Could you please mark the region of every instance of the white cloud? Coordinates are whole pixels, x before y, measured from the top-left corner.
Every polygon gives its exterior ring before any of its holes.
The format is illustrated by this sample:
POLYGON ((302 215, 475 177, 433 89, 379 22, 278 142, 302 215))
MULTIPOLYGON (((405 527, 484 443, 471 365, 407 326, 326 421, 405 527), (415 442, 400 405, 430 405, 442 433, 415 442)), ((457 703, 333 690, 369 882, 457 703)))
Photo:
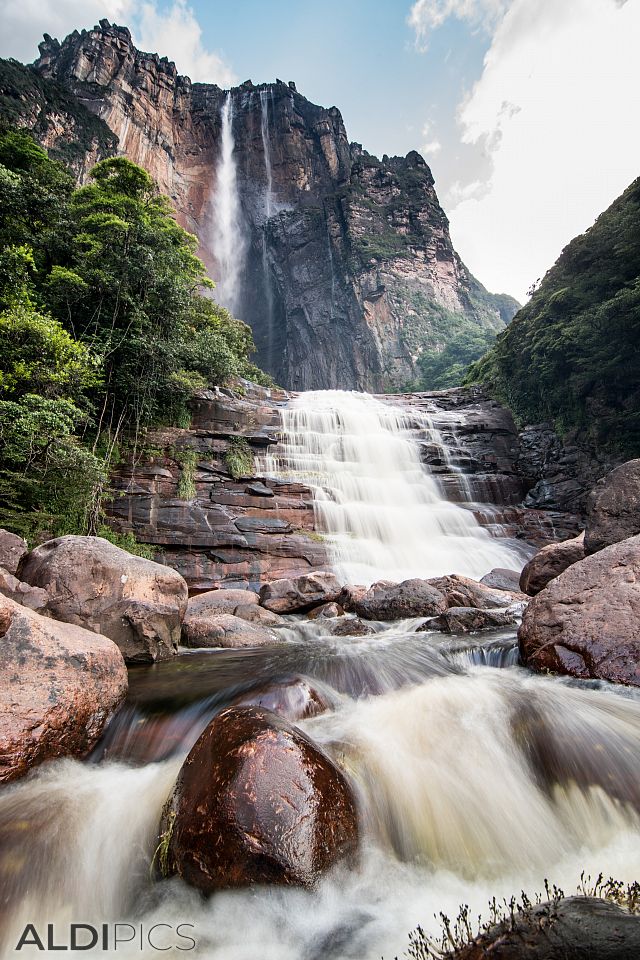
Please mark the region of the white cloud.
POLYGON ((422 134, 424 140, 420 148, 420 152, 425 156, 432 156, 438 153, 442 147, 442 143, 433 136, 431 123, 428 122, 423 125, 422 134))
POLYGON ((460 108, 463 143, 484 147, 493 165, 484 187, 479 183, 456 184, 456 204, 449 212, 454 243, 467 265, 490 289, 505 290, 523 299, 530 284, 550 267, 568 241, 588 226, 640 172, 640 129, 637 123, 637 94, 640 87, 640 59, 637 55, 637 38, 640 33, 640 3, 609 0, 515 0, 497 28, 485 60, 482 75, 460 108))
POLYGON ((202 32, 194 13, 185 0, 175 0, 169 8, 160 8, 158 4, 149 0, 141 5, 134 0, 17 0, 0 0, 0 11, 3 29, 0 38, 0 56, 10 56, 28 63, 38 56, 37 46, 44 31, 61 40, 74 29, 90 28, 102 18, 130 27, 135 42, 140 48, 166 56, 175 61, 180 73, 189 75, 193 81, 213 82, 225 87, 236 82, 236 76, 220 55, 207 49, 203 44, 202 32))
POLYGON ((229 87, 237 83, 237 76, 220 55, 205 48, 202 41, 202 31, 193 11, 184 0, 176 0, 168 11, 160 12, 155 4, 150 2, 144 3, 137 21, 137 26, 132 31, 137 45, 144 49, 166 56, 175 62, 180 73, 189 75, 193 81, 215 83, 223 87, 229 87))
POLYGON ((467 21, 476 27, 491 29, 504 13, 512 0, 417 0, 412 5, 408 18, 409 24, 416 33, 416 42, 420 49, 425 49, 430 33, 450 18, 467 21))
POLYGON ((38 56, 38 45, 44 32, 61 39, 73 30, 92 26, 104 17, 116 23, 126 24, 131 17, 135 4, 132 0, 85 0, 81 3, 76 0, 0 0, 0 11, 3 28, 0 37, 0 56, 30 62, 38 56))

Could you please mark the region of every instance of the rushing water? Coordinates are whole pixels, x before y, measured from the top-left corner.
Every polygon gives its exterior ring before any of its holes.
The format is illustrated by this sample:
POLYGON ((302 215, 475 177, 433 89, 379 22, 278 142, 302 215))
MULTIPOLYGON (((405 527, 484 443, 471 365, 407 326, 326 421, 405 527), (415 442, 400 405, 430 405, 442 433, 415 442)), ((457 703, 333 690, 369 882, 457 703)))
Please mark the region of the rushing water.
POLYGON ((239 299, 241 278, 246 256, 246 239, 244 235, 241 206, 238 192, 236 162, 234 151, 235 144, 233 133, 233 98, 230 90, 226 95, 221 111, 221 149, 216 171, 216 186, 213 200, 214 216, 214 229, 213 246, 220 278, 217 283, 216 296, 220 303, 233 311, 237 309, 239 299))
MULTIPOLYGON (((454 572, 479 578, 493 567, 521 568, 522 560, 512 545, 491 536, 477 521, 472 512, 445 499, 435 479, 422 466, 408 415, 399 406, 385 403, 367 394, 331 390, 301 393, 281 410, 283 441, 260 465, 265 472, 300 480, 314 487, 316 512, 319 529, 325 534, 334 568, 344 582, 369 584, 384 579, 399 581, 413 577, 430 577, 454 572)), ((432 442, 441 448, 445 461, 448 455, 439 433, 423 414, 424 424, 432 442)))
MULTIPOLYGON (((455 914, 461 901, 486 914, 488 898, 542 889, 545 876, 573 891, 583 870, 634 880, 639 866, 640 700, 612 689, 531 676, 519 667, 474 666, 480 660, 508 663, 514 636, 503 632, 480 642, 415 633, 415 622, 381 626, 373 637, 333 640, 320 623, 301 631, 292 620, 279 647, 186 654, 169 663, 133 671, 129 701, 95 753, 93 763, 58 761, 0 794, 5 957, 26 923, 62 927, 70 922, 193 923, 198 949, 187 955, 216 960, 292 960, 394 957, 406 947, 407 932, 419 924, 436 931, 435 912, 455 914), (300 725, 346 769, 358 796, 362 828, 361 852, 356 865, 339 867, 312 890, 260 888, 220 893, 206 901, 177 879, 159 884, 148 879, 160 810, 186 753, 212 715, 249 686, 304 674, 331 694, 332 710, 300 725)), ((135 945, 118 947, 117 957, 158 956, 135 945)))
MULTIPOLYGON (((43 956, 36 949, 13 950, 26 923, 63 931, 72 923, 132 923, 137 939, 112 951, 88 950, 83 956, 149 958, 162 955, 137 936, 155 924, 182 925, 198 946, 185 954, 205 960, 377 960, 403 954, 409 932, 419 924, 437 934, 440 910, 454 917, 461 903, 486 916, 489 898, 542 890, 545 878, 573 893, 583 871, 633 881, 640 871, 640 693, 599 683, 581 683, 536 676, 518 666, 516 634, 504 629, 469 638, 416 631, 422 620, 372 625, 372 636, 332 637, 330 622, 291 616, 279 630, 279 643, 266 648, 186 652, 166 663, 131 669, 128 700, 108 727, 88 763, 66 760, 47 764, 0 794, 0 956, 43 956), (149 879, 161 810, 187 753, 215 713, 248 691, 298 677, 308 678, 330 706, 325 713, 299 725, 340 764, 353 785, 360 815, 361 841, 357 862, 336 867, 313 890, 257 887, 219 893, 207 899, 175 878, 161 883, 149 879)), ((399 408, 362 395, 329 392, 302 396, 283 412, 285 441, 269 468, 316 485, 318 513, 343 578, 358 581, 448 572, 483 573, 492 566, 518 564, 508 545, 491 539, 468 511, 444 501, 435 480, 422 469, 408 419, 399 408)), ((163 956, 185 956, 175 948, 163 956)), ((191 943, 171 937, 174 946, 191 943)))

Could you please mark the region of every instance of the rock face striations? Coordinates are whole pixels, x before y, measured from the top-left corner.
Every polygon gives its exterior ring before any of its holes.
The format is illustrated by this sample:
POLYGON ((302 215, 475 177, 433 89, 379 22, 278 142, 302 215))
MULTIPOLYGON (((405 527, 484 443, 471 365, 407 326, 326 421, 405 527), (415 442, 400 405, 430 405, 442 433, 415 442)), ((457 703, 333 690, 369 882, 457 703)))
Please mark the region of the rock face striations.
POLYGON ((414 377, 421 350, 441 347, 465 325, 502 330, 518 306, 511 298, 491 295, 472 277, 452 247, 446 216, 438 203, 431 171, 418 153, 379 160, 348 140, 340 111, 314 105, 297 92, 294 85, 281 82, 257 86, 249 81, 227 93, 214 85, 198 84, 178 74, 174 63, 134 48, 129 31, 103 20, 93 30, 71 33, 62 43, 45 36, 35 68, 37 76, 67 90, 108 125, 118 139, 118 150, 146 168, 173 200, 180 222, 199 237, 202 255, 215 278, 225 281, 216 211, 217 197, 228 181, 218 175, 224 162, 224 110, 226 99, 232 147, 226 160, 233 163, 234 207, 233 236, 225 236, 226 254, 240 278, 230 307, 252 326, 258 349, 258 362, 284 386, 298 390, 335 387, 380 391, 400 387, 414 377))

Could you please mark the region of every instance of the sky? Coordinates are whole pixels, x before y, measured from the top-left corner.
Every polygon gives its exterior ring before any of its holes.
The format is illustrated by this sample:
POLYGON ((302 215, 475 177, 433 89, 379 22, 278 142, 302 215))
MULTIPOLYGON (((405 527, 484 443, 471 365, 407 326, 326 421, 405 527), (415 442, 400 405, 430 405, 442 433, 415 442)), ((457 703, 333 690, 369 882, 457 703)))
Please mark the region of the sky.
POLYGON ((565 244, 585 230, 640 172, 640 0, 295 0, 143 0, 0 0, 0 54, 28 62, 34 59, 43 31, 61 39, 74 28, 90 27, 102 17, 129 27, 139 48, 166 55, 191 79, 229 86, 250 78, 256 83, 294 79, 299 91, 316 103, 341 108, 349 137, 380 157, 420 150, 432 169, 439 198, 449 218, 454 245, 474 275, 492 291, 510 293, 523 302, 531 285, 554 263, 565 244))

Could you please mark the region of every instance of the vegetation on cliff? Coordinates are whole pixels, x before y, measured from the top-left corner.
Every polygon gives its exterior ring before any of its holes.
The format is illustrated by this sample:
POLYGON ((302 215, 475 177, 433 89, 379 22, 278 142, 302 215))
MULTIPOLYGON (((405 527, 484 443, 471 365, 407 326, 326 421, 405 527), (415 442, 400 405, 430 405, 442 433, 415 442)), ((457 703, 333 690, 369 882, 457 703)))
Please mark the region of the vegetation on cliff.
POLYGON ((188 419, 187 403, 194 390, 239 375, 262 377, 248 359, 254 347, 249 329, 201 292, 212 284, 195 252, 197 240, 176 224, 167 199, 159 194, 150 175, 125 158, 110 158, 95 165, 88 184, 76 190, 72 176, 24 131, 6 128, 0 135, 0 330, 3 346, 0 362, 0 524, 32 538, 61 533, 95 531, 100 523, 100 503, 109 467, 124 437, 135 443, 143 428, 160 422, 182 424, 188 419))
POLYGON ((484 382, 498 399, 508 404, 522 423, 551 420, 562 435, 574 430, 588 443, 626 458, 640 455, 640 238, 640 177, 605 211, 585 234, 573 239, 491 351, 468 371, 467 382, 484 382))

